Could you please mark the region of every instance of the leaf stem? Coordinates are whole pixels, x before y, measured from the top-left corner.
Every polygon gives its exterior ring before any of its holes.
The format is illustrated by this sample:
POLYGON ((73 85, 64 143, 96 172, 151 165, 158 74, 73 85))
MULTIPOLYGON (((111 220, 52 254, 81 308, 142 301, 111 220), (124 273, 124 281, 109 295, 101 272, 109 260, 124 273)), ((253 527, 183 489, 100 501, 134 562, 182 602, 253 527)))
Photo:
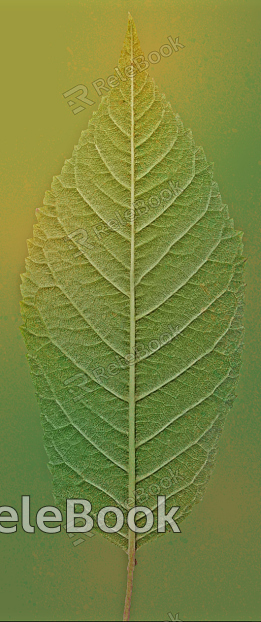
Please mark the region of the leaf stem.
POLYGON ((125 603, 123 621, 129 621, 130 613, 131 602, 133 582, 133 574, 135 565, 136 539, 136 534, 129 529, 129 541, 128 558, 129 558, 127 574, 127 585, 125 603))

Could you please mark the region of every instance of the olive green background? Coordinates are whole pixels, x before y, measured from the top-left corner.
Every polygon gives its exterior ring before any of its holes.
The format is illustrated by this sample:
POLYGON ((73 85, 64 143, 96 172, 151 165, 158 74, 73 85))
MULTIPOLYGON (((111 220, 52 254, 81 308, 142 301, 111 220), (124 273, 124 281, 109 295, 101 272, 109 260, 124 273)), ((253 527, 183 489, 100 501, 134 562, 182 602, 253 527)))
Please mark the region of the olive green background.
MULTIPOLYGON (((169 534, 146 546, 137 553, 131 620, 166 620, 178 612, 181 620, 261 620, 260 574, 260 334, 260 172, 261 168, 260 137, 260 66, 258 46, 261 21, 261 2, 250 0, 83 0, 19 1, 0 1, 1 17, 1 204, 1 400, 0 505, 12 505, 20 512, 21 494, 31 494, 32 516, 43 505, 52 504, 51 479, 43 446, 38 409, 19 326, 20 275, 24 270, 27 238, 31 237, 36 208, 41 206, 45 190, 50 188, 52 176, 59 173, 100 100, 90 83, 94 80, 110 76, 117 62, 127 27, 127 11, 132 12, 145 55, 167 42, 167 36, 178 37, 185 47, 151 67, 150 72, 187 127, 192 129, 196 143, 204 147, 208 160, 215 162, 215 177, 237 227, 245 232, 246 282, 245 348, 237 399, 228 419, 220 442, 217 463, 203 500, 181 526, 182 534, 169 534), (78 84, 85 84, 95 104, 76 116, 61 94, 78 84)), ((126 578, 126 554, 98 535, 75 547, 66 534, 48 535, 37 531, 34 535, 24 534, 19 523, 17 534, 0 535, 0 620, 122 620, 126 578)))

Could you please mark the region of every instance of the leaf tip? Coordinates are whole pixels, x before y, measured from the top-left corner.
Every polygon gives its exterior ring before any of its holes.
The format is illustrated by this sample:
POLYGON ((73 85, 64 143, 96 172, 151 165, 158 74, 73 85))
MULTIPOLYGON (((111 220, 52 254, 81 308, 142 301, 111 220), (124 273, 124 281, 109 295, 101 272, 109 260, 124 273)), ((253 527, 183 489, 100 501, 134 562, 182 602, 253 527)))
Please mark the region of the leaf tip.
POLYGON ((134 34, 134 38, 136 34, 136 38, 137 36, 137 31, 135 23, 133 18, 130 12, 128 12, 128 31, 130 34, 131 30, 134 34))

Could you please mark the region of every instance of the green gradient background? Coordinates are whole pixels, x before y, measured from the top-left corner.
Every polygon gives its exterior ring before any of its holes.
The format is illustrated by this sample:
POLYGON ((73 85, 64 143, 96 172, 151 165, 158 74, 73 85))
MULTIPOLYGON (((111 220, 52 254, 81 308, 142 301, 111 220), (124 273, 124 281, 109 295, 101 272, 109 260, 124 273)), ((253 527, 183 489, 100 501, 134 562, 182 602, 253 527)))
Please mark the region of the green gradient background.
MULTIPOLYGON (((220 442, 217 464, 203 501, 182 524, 182 534, 169 534, 138 552, 131 620, 166 620, 170 611, 184 620, 261 620, 260 574, 260 508, 258 503, 260 478, 260 229, 260 174, 261 166, 259 113, 260 109, 260 70, 258 47, 261 18, 261 2, 250 0, 143 0, 89 0, 16 1, 0 2, 2 28, 1 43, 2 76, 1 115, 1 347, 1 420, 2 436, 0 457, 1 489, 0 504, 14 505, 19 511, 21 494, 31 494, 33 514, 43 505, 52 504, 51 480, 43 447, 38 408, 20 333, 19 286, 27 254, 26 239, 31 237, 36 208, 42 204, 44 191, 50 187, 53 175, 58 174, 99 102, 74 117, 61 93, 80 83, 90 86, 89 97, 95 95, 90 82, 100 77, 108 77, 116 66, 127 26, 127 10, 132 12, 145 55, 159 48, 169 35, 179 36, 185 48, 151 67, 151 74, 187 127, 192 129, 196 143, 204 147, 208 160, 215 162, 215 178, 237 228, 245 231, 246 279, 246 332, 244 358, 237 398, 220 442)), ((66 534, 47 535, 37 531, 34 535, 24 534, 19 523, 17 535, 0 535, 0 620, 121 620, 125 593, 127 556, 101 536, 96 536, 75 548, 66 534)))

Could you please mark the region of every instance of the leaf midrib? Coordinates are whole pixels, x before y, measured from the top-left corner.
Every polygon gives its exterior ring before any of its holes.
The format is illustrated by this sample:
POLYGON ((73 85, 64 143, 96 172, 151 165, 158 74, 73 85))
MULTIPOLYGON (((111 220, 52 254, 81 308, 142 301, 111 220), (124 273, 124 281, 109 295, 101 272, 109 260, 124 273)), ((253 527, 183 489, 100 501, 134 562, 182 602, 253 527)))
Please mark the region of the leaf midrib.
MULTIPOLYGON (((130 356, 135 352, 135 318, 136 314, 135 305, 135 227, 134 212, 135 190, 135 157, 134 134, 134 77, 132 71, 131 82, 131 198, 131 203, 130 207, 132 216, 131 221, 131 242, 130 273, 130 356)), ((129 483, 128 490, 130 499, 135 499, 136 474, 135 461, 136 456, 135 421, 135 410, 136 406, 135 395, 135 379, 136 371, 135 354, 134 357, 134 364, 129 366, 129 483)), ((136 540, 135 533, 129 529, 129 560, 135 556, 136 540)), ((131 65, 133 68, 133 26, 131 25, 130 33, 131 37, 131 65)))

